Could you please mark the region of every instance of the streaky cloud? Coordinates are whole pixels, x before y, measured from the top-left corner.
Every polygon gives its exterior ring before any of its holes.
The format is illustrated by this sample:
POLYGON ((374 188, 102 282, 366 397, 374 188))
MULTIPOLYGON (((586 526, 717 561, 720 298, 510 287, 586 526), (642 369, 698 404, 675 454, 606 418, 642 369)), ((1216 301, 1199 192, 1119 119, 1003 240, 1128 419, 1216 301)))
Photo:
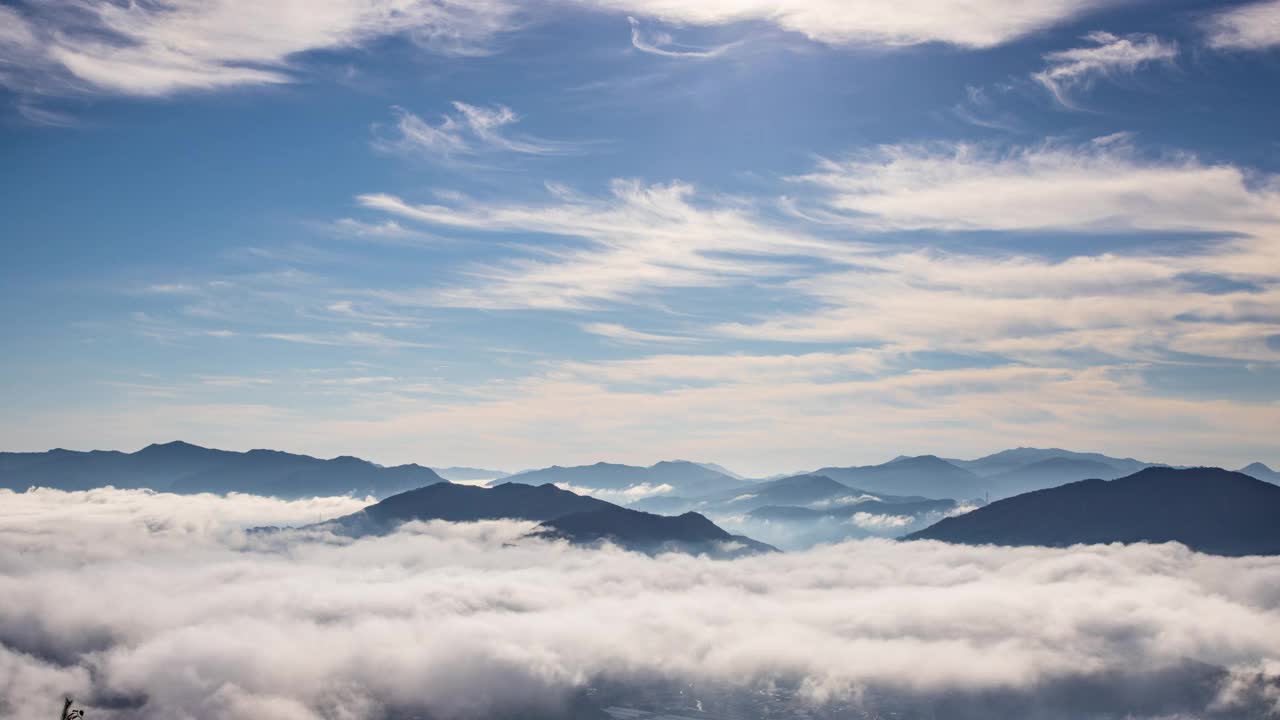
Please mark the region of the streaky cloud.
POLYGON ((1211 16, 1205 23, 1208 42, 1211 47, 1222 50, 1259 51, 1280 46, 1280 0, 1264 0, 1227 9, 1211 16))
POLYGON ((735 44, 731 43, 708 48, 693 48, 677 44, 667 33, 646 33, 638 20, 633 17, 627 17, 631 30, 631 41, 634 48, 645 53, 674 58, 707 59, 718 57, 733 48, 735 44))
POLYGON ((1175 42, 1162 40, 1155 35, 1136 33, 1121 37, 1108 32, 1096 31, 1084 36, 1091 46, 1052 52, 1045 56, 1049 67, 1031 76, 1050 92, 1059 104, 1069 109, 1079 109, 1071 93, 1087 88, 1100 78, 1132 74, 1144 66, 1156 63, 1173 63, 1180 50, 1175 42))

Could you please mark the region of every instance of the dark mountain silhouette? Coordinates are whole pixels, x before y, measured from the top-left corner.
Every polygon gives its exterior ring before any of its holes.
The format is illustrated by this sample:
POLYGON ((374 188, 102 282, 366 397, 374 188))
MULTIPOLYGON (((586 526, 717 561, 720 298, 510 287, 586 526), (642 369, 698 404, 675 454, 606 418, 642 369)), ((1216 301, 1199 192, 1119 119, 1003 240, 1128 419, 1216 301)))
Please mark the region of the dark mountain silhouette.
POLYGON ((681 552, 707 555, 719 558, 730 558, 765 552, 777 552, 776 548, 743 536, 730 534, 700 514, 691 512, 676 516, 657 515, 610 505, 596 510, 574 513, 542 523, 534 534, 544 537, 562 538, 577 544, 593 544, 607 541, 628 549, 653 554, 664 552, 681 552))
POLYGON ((1280 484, 1280 472, 1274 470, 1260 462, 1254 462, 1239 470, 1239 472, 1261 480, 1275 484, 1280 484))
MULTIPOLYGON (((440 520, 458 522, 505 519, 530 520, 542 523, 533 535, 562 538, 577 544, 593 544, 607 540, 627 549, 650 553, 674 551, 725 558, 775 549, 746 537, 732 535, 697 513, 671 517, 629 510, 605 501, 561 489, 550 483, 534 486, 510 482, 490 488, 442 482, 393 496, 353 514, 302 528, 355 537, 386 534, 409 521, 440 520)), ((278 528, 259 528, 268 531, 278 528)))
POLYGON ((451 481, 485 481, 507 478, 511 474, 503 471, 478 468, 462 467, 433 468, 433 471, 446 480, 451 481))
MULTIPOLYGON (((1098 463, 1111 467, 1116 473, 1111 477, 1121 477, 1158 464, 1145 462, 1130 458, 1116 458, 1097 453, 1077 452, 1056 448, 1040 448, 1020 447, 999 452, 973 460, 961 460, 947 459, 950 463, 971 471, 980 476, 989 476, 1013 471, 1043 461, 1060 458, 1098 463)), ((1087 479, 1086 476, 1075 479, 1087 479)))
POLYGON ((632 466, 602 462, 587 466, 564 467, 558 466, 521 472, 505 478, 512 481, 531 484, 553 483, 570 485, 575 487, 610 491, 623 490, 643 484, 655 486, 670 485, 674 495, 698 496, 724 491, 745 485, 743 481, 698 463, 683 461, 663 461, 649 467, 632 466))
POLYGON ((82 490, 110 485, 122 488, 145 488, 180 493, 214 493, 241 492, 290 498, 349 494, 380 497, 443 481, 433 470, 417 465, 383 467, 348 455, 328 460, 271 450, 240 452, 211 449, 179 441, 152 445, 133 453, 110 451, 78 452, 58 449, 43 453, 0 453, 0 487, 21 490, 34 486, 70 490, 82 490))
POLYGON ((984 497, 986 486, 977 475, 932 455, 912 457, 901 457, 887 463, 872 466, 823 468, 814 472, 850 486, 860 488, 874 494, 887 493, 899 495, 912 495, 934 498, 968 499, 984 497))
POLYGON ((331 530, 340 534, 356 536, 388 533, 403 523, 411 521, 442 520, 454 522, 472 522, 481 520, 510 519, 545 521, 573 513, 594 510, 613 506, 607 502, 561 489, 551 484, 535 486, 516 483, 505 483, 493 488, 454 484, 446 481, 394 495, 355 513, 310 527, 331 530))
POLYGON ((1213 468, 1178 469, 1156 466, 1116 480, 1091 479, 1008 498, 959 516, 944 519, 906 539, 928 539, 967 544, 1028 545, 1060 547, 1083 543, 1181 542, 1194 550, 1223 555, 1280 554, 1280 487, 1239 473, 1213 468))

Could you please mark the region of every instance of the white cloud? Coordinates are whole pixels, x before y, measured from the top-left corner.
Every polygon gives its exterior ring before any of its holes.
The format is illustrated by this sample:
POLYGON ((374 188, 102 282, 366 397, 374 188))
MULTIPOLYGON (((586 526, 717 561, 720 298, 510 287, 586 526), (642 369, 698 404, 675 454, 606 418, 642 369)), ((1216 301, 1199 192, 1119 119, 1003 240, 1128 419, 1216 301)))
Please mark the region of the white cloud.
POLYGON ((665 483, 656 485, 648 483, 642 483, 619 490, 600 489, 583 486, 576 486, 566 483, 556 483, 557 487, 581 495, 587 495, 618 504, 625 505, 642 499, 671 493, 675 489, 670 485, 665 483))
POLYGON ((1227 164, 1207 164, 1185 154, 1154 160, 1140 156, 1124 136, 1108 136, 1083 145, 1052 143, 997 151, 984 146, 962 143, 882 146, 844 160, 824 160, 815 172, 794 179, 829 192, 827 205, 841 214, 828 219, 874 230, 925 229, 948 230, 1216 230, 1245 232, 1280 224, 1280 181, 1271 176, 1255 177, 1242 168, 1227 164))
MULTIPOLYGON (((43 95, 90 91, 143 96, 292 82, 300 55, 312 51, 357 47, 382 36, 404 35, 431 52, 459 55, 487 55, 496 36, 569 7, 620 13, 677 24, 712 25, 751 21, 768 23, 827 44, 893 46, 937 42, 969 48, 990 48, 1051 27, 1109 4, 1109 0, 1044 0, 1030 4, 1016 0, 909 0, 892 4, 869 0, 719 0, 691 3, 668 0, 588 0, 519 4, 501 0, 341 0, 257 2, 242 0, 170 0, 123 4, 102 0, 58 0, 0 10, 0 84, 43 95)), ((639 33, 633 36, 634 46, 646 52, 691 57, 718 55, 724 48, 682 49, 639 33)))
POLYGON ((1033 78, 1051 92, 1056 100, 1065 107, 1076 107, 1071 95, 1073 91, 1088 88, 1099 78, 1131 74, 1146 65, 1159 62, 1172 63, 1178 55, 1177 43, 1164 41, 1154 35, 1137 33, 1121 37, 1108 32, 1096 31, 1085 36, 1092 46, 1053 52, 1046 55, 1048 66, 1045 70, 1034 74, 1033 78))
POLYGON ((25 71, 19 75, 0 75, 9 85, 44 92, 79 89, 131 95, 163 95, 186 90, 212 90, 234 86, 291 82, 291 61, 298 54, 314 50, 355 47, 381 35, 406 34, 431 51, 464 54, 483 53, 486 43, 512 25, 514 8, 501 0, 458 2, 454 0, 342 0, 258 2, 239 0, 162 0, 158 2, 121 4, 100 0, 62 1, 26 7, 27 19, 14 22, 15 11, 5 10, 4 34, 0 36, 0 61, 16 62, 25 71))
POLYGON ((628 21, 631 27, 631 40, 633 47, 645 53, 674 58, 705 59, 718 57, 733 47, 731 43, 710 48, 696 48, 679 44, 667 33, 646 33, 637 19, 628 16, 628 21))
POLYGON ((687 183, 645 185, 633 180, 614 180, 610 199, 581 198, 554 187, 553 202, 541 205, 485 204, 460 201, 453 205, 415 205, 387 194, 368 194, 357 197, 361 205, 424 224, 470 231, 538 233, 578 241, 559 247, 540 246, 525 248, 532 256, 468 268, 463 274, 475 279, 472 284, 432 290, 417 294, 382 292, 383 299, 398 303, 490 308, 583 309, 630 298, 662 288, 719 286, 779 274, 785 269, 785 256, 817 252, 833 254, 841 247, 852 253, 858 246, 852 243, 830 243, 768 226, 753 216, 749 209, 727 204, 708 207, 694 203, 695 189, 687 183))
POLYGON ((636 330, 617 323, 594 322, 581 324, 581 329, 589 333, 625 343, 644 344, 665 344, 694 342, 695 338, 646 332, 636 330))
POLYGON ((878 532, 891 532, 911 525, 917 521, 913 516, 903 515, 896 515, 874 514, 866 512, 856 512, 850 517, 850 521, 853 525, 866 530, 878 532))
POLYGON ((345 346, 368 347, 382 349, 421 348, 431 347, 430 345, 402 339, 392 338, 380 333, 359 331, 349 331, 344 333, 325 334, 311 333, 290 333, 280 332, 259 334, 262 338, 300 344, 331 346, 345 346))
POLYGON ((386 221, 379 223, 367 223, 351 218, 342 218, 332 223, 333 230, 339 234, 363 239, 388 240, 397 241, 430 237, 424 233, 414 231, 404 227, 393 220, 386 221))
POLYGON ((520 117, 508 107, 499 104, 488 108, 453 101, 454 112, 443 115, 436 124, 431 124, 420 117, 399 107, 392 108, 397 117, 394 133, 387 133, 376 125, 374 146, 384 152, 419 155, 448 160, 489 151, 502 151, 531 155, 547 155, 577 152, 580 148, 574 144, 524 136, 509 135, 504 129, 519 122, 520 117))
POLYGON ((1209 20, 1206 27, 1209 37, 1209 44, 1213 47, 1221 49, 1250 50, 1263 50, 1280 45, 1280 0, 1267 0, 1265 1, 1237 6, 1213 15, 1209 20))
POLYGON ((800 33, 818 42, 836 45, 880 45, 895 46, 937 42, 970 48, 993 47, 1048 28, 1113 3, 1102 0, 1042 0, 1031 4, 1017 0, 905 0, 891 4, 874 0, 707 0, 703 2, 685 2, 681 0, 581 0, 581 4, 674 23, 707 26, 750 21, 770 23, 785 30, 800 33))
POLYGON ((1195 554, 1175 545, 1017 549, 868 541, 724 563, 678 555, 656 557, 520 539, 529 523, 416 524, 393 536, 349 542, 296 543, 248 538, 235 529, 250 522, 304 522, 316 513, 345 513, 351 499, 303 503, 101 490, 90 493, 2 493, 7 511, 0 521, 0 675, 7 689, 2 717, 40 717, 69 691, 98 719, 192 716, 229 720, 316 716, 352 719, 419 714, 445 719, 556 710, 573 690, 605 680, 627 687, 670 681, 714 704, 719 690, 794 689, 796 710, 835 701, 873 714, 897 703, 930 703, 941 695, 976 717, 1026 717, 1025 706, 1084 716, 1062 684, 1083 677, 1106 691, 1090 698, 1092 711, 1122 716, 1203 716, 1211 703, 1248 713, 1265 709, 1253 695, 1275 681, 1276 648, 1280 645, 1280 562, 1273 558, 1228 559, 1195 554), (1187 660, 1228 668, 1219 688, 1192 695, 1187 660), (1150 698, 1158 711, 1134 710, 1134 692, 1150 698), (1112 707, 1107 690, 1128 699, 1112 707))

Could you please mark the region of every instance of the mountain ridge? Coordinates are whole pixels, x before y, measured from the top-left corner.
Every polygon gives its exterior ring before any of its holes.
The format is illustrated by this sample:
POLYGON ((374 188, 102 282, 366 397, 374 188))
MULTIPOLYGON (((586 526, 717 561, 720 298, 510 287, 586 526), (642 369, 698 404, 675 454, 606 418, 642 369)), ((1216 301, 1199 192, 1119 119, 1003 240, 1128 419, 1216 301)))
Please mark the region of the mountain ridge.
POLYGON ((1179 542, 1194 550, 1222 555, 1280 554, 1280 487, 1241 473, 1215 468, 1187 468, 1151 467, 1115 480, 1088 479, 1003 499, 963 515, 946 518, 928 528, 906 536, 905 540, 939 540, 964 544, 1027 545, 1062 547, 1077 544, 1161 542, 1179 542))

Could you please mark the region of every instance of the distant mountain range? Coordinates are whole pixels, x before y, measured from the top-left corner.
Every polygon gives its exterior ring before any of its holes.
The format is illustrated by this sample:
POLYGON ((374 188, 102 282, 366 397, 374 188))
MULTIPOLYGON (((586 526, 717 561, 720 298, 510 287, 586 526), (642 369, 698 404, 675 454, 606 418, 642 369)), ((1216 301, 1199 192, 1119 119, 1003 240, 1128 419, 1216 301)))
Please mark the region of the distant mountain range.
POLYGON ((147 488, 178 493, 217 493, 240 492, 289 498, 351 494, 357 496, 384 497, 444 480, 430 468, 414 465, 386 467, 346 455, 328 460, 271 450, 236 452, 206 448, 179 441, 152 445, 133 453, 110 451, 81 452, 57 449, 42 453, 0 453, 0 487, 22 491, 33 486, 70 490, 82 490, 110 485, 121 488, 147 488))
POLYGON ((1240 469, 1239 472, 1264 481, 1280 485, 1280 472, 1274 470, 1264 464, 1259 462, 1255 462, 1240 469))
POLYGON ((322 530, 353 537, 385 534, 410 521, 441 520, 455 522, 508 519, 540 521, 536 536, 562 538, 576 544, 589 545, 609 541, 627 549, 654 554, 661 552, 681 552, 729 558, 777 549, 741 535, 731 535, 697 512, 670 517, 627 509, 601 500, 561 489, 549 483, 536 486, 509 482, 490 488, 442 482, 390 497, 352 514, 303 528, 309 530, 322 530))
POLYGON ((899 495, 913 495, 934 498, 966 499, 984 497, 988 486, 977 475, 933 455, 902 457, 880 465, 849 467, 828 467, 817 470, 812 474, 825 476, 850 486, 861 488, 872 493, 891 493, 899 495))
POLYGON ((652 487, 669 486, 673 495, 705 495, 742 487, 746 484, 742 479, 716 469, 710 465, 686 461, 663 461, 648 467, 635 466, 602 462, 586 466, 563 467, 559 466, 521 472, 508 477, 504 480, 532 484, 550 483, 600 491, 621 491, 646 485, 652 487))
POLYGON ((1129 458, 1121 458, 1111 457, 1097 453, 1077 452, 1056 448, 1038 448, 1020 447, 999 452, 973 460, 947 459, 950 463, 984 477, 1008 473, 1050 460, 1070 460, 1095 463, 1095 467, 1109 467, 1118 477, 1131 474, 1147 467, 1162 464, 1145 462, 1129 458))
POLYGON ((898 496, 872 493, 864 489, 851 487, 820 474, 806 474, 755 483, 741 483, 733 489, 700 497, 687 497, 671 495, 659 495, 631 503, 631 508, 668 514, 693 510, 713 514, 742 514, 767 506, 807 506, 837 502, 852 503, 861 500, 881 500, 887 502, 906 502, 926 499, 918 496, 898 496))
POLYGON ((818 544, 873 536, 894 537, 926 527, 947 514, 965 511, 955 500, 893 495, 850 487, 822 475, 801 475, 745 485, 737 490, 701 498, 666 496, 651 497, 632 504, 633 509, 666 514, 696 511, 723 525, 786 549, 802 549, 818 544))
POLYGON ((963 515, 947 518, 924 530, 908 535, 905 539, 929 539, 966 544, 1027 545, 1061 547, 1077 544, 1153 542, 1179 542, 1196 551, 1224 555, 1280 554, 1280 487, 1240 473, 1213 468, 1189 468, 1152 467, 1115 480, 1091 479, 1028 493, 993 503, 963 515))
MULTIPOLYGON (((206 448, 182 442, 151 445, 137 452, 54 450, 36 453, 0 453, 0 488, 22 490, 35 485, 75 491, 108 485, 185 493, 208 492, 243 492, 292 498, 321 495, 348 494, 381 498, 448 479, 460 482, 497 484, 507 481, 536 485, 550 482, 586 494, 596 493, 609 500, 634 497, 629 507, 650 512, 729 512, 728 503, 740 497, 736 510, 747 512, 766 505, 800 506, 857 492, 885 498, 952 499, 962 503, 981 498, 999 499, 1089 478, 1114 479, 1159 464, 1132 459, 1051 448, 1015 448, 972 460, 944 459, 933 455, 903 456, 879 465, 823 468, 817 471, 778 477, 764 483, 748 480, 711 462, 665 461, 647 467, 608 463, 570 467, 555 466, 505 475, 502 471, 464 467, 433 469, 417 465, 383 466, 349 456, 326 459, 271 450, 236 452, 206 448), (826 478, 825 491, 820 480, 797 480, 772 490, 766 483, 796 477, 826 478)), ((1280 474, 1259 462, 1241 469, 1241 473, 1280 485, 1280 474)))
POLYGON ((466 467, 452 467, 442 468, 434 467, 431 469, 444 479, 453 482, 471 482, 499 480, 507 477, 511 474, 503 471, 466 467))

